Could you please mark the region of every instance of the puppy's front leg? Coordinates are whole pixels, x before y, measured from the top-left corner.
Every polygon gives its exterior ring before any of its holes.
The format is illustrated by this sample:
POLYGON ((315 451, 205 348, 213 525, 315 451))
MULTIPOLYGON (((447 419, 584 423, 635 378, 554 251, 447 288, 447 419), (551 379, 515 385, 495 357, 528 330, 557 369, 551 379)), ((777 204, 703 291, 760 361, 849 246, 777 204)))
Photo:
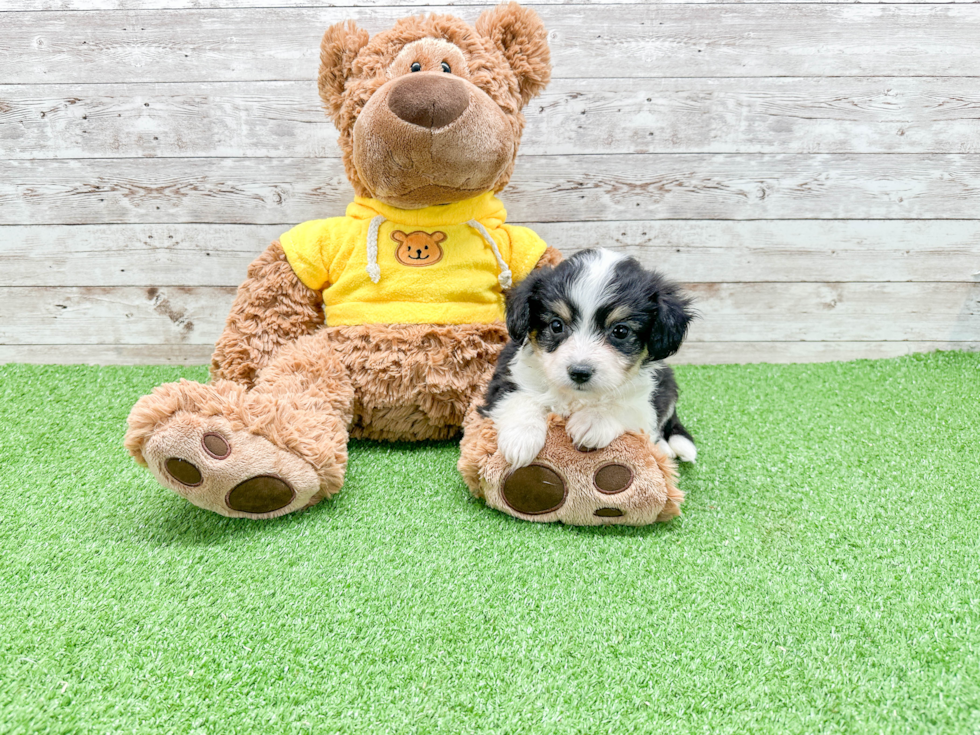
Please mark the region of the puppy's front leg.
POLYGON ((534 403, 527 395, 519 392, 506 396, 490 413, 497 432, 497 447, 512 469, 526 466, 534 460, 545 445, 547 432, 547 415, 543 408, 534 403))
POLYGON ((625 432, 626 428, 618 418, 611 416, 609 411, 586 408, 571 414, 566 423, 566 431, 573 443, 578 447, 590 449, 599 449, 604 448, 625 432))

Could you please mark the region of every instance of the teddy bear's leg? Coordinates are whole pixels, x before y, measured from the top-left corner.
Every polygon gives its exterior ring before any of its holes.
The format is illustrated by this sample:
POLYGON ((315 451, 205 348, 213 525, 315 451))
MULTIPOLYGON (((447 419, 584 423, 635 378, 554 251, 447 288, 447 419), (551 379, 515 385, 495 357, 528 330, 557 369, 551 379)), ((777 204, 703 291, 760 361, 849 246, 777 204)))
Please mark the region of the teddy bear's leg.
POLYGON ((683 494, 676 486, 674 464, 646 434, 627 432, 604 449, 583 452, 574 447, 565 430, 564 421, 551 415, 545 447, 530 465, 513 471, 496 448, 496 432, 491 420, 479 415, 474 406, 466 416, 459 468, 472 493, 496 509, 521 519, 540 522, 560 521, 572 525, 644 525, 678 516, 683 494))
POLYGON ((185 381, 160 386, 137 403, 131 413, 125 444, 137 461, 147 466, 159 482, 198 506, 231 517, 270 518, 308 507, 335 493, 343 483, 347 459, 347 430, 352 416, 353 390, 347 371, 331 347, 325 329, 283 349, 276 359, 258 373, 253 390, 233 381, 219 380, 207 385, 185 381))

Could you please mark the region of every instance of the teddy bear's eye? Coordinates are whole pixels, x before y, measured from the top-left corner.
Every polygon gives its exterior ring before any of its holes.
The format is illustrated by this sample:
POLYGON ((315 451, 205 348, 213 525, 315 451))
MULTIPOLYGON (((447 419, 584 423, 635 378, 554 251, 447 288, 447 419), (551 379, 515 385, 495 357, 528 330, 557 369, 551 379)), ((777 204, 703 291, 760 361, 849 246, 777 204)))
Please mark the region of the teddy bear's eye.
POLYGON ((415 62, 411 65, 410 70, 412 72, 417 72, 421 71, 422 67, 420 63, 419 62, 415 62))
POLYGON ((441 64, 442 71, 445 73, 451 73, 451 68, 449 64, 447 62, 443 61, 441 64))

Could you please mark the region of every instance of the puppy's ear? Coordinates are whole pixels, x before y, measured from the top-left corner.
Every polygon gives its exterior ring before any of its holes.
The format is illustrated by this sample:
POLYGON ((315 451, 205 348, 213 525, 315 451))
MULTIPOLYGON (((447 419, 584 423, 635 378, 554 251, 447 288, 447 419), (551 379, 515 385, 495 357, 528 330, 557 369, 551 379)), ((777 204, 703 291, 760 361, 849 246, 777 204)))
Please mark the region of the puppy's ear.
POLYGON ((683 292, 679 285, 653 272, 649 285, 651 303, 656 312, 654 317, 648 342, 648 353, 653 360, 662 360, 676 353, 685 339, 690 322, 698 315, 691 307, 692 299, 683 292))
POLYGON ((320 48, 320 63, 318 79, 318 88, 321 99, 330 118, 336 123, 344 100, 345 85, 350 76, 354 60, 359 52, 370 41, 368 32, 359 28, 353 21, 349 20, 330 26, 323 35, 320 48))
POLYGON ((550 272, 552 268, 539 268, 534 270, 519 284, 506 293, 506 324, 511 340, 519 344, 524 342, 528 335, 531 323, 531 306, 546 273, 550 272))
POLYGON ((514 2, 499 5, 482 13, 475 25, 477 32, 491 40, 504 57, 517 77, 523 106, 543 90, 548 83, 551 75, 550 52, 547 42, 547 32, 538 14, 530 9, 522 7, 514 2))

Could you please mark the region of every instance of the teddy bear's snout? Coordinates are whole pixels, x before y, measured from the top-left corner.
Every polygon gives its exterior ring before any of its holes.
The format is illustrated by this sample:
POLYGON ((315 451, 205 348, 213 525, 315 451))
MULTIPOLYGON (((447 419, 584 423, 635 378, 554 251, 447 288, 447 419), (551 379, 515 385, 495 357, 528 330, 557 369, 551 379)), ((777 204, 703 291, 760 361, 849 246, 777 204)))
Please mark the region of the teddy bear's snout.
POLYGON ((395 81, 388 97, 388 108, 400 119, 411 124, 430 129, 438 129, 448 125, 462 115, 469 105, 470 99, 469 93, 464 82, 459 79, 440 73, 413 73, 395 81))

